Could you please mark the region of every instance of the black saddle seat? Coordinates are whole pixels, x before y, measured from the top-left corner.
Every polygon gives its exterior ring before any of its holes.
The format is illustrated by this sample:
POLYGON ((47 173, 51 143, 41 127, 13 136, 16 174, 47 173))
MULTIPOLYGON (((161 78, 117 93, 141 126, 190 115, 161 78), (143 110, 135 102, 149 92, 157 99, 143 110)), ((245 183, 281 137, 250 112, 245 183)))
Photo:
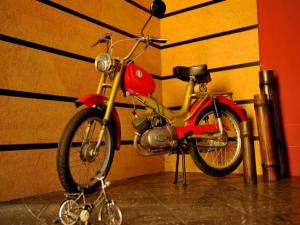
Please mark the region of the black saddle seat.
POLYGON ((207 66, 205 63, 204 65, 192 66, 193 67, 178 66, 173 68, 173 70, 174 76, 178 78, 183 81, 188 81, 192 78, 190 77, 194 77, 196 82, 199 83, 207 83, 212 80, 211 79, 210 74, 207 68, 207 66))

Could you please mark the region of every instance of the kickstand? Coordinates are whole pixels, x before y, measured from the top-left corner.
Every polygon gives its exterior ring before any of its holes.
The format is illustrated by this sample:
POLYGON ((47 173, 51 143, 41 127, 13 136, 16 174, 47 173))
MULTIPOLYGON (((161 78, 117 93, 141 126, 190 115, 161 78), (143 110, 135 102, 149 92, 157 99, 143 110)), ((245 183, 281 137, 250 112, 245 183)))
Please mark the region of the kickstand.
POLYGON ((183 175, 182 173, 183 177, 183 186, 186 186, 186 170, 185 157, 185 153, 183 149, 182 154, 182 171, 183 175))
POLYGON ((175 175, 174 179, 173 184, 177 184, 178 180, 178 173, 179 159, 179 152, 177 149, 176 156, 176 164, 175 175))
POLYGON ((183 137, 179 144, 177 148, 176 155, 176 166, 174 179, 173 184, 177 184, 178 180, 178 172, 179 162, 180 152, 182 156, 182 170, 183 182, 183 186, 186 186, 186 169, 185 156, 186 144, 185 145, 184 140, 188 138, 188 137, 193 135, 193 132, 191 131, 183 135, 183 137))

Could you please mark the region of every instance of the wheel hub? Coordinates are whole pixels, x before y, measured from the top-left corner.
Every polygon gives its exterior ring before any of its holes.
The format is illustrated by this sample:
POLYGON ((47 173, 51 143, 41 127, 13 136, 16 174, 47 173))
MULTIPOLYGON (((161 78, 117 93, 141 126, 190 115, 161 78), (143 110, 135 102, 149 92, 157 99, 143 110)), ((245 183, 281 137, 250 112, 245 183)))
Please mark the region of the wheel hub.
POLYGON ((81 149, 80 155, 82 160, 86 162, 92 162, 96 159, 97 155, 96 147, 97 143, 87 143, 83 145, 81 149))
POLYGON ((225 131, 222 136, 219 138, 215 140, 212 141, 214 142, 213 145, 215 147, 226 147, 228 143, 228 136, 225 131))

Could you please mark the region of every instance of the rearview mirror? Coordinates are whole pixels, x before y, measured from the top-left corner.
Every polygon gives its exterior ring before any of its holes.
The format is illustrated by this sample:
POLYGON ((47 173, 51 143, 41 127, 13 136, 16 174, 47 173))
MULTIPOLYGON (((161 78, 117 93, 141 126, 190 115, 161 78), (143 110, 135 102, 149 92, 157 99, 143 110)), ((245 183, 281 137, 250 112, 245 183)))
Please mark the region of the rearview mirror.
POLYGON ((154 0, 151 6, 151 11, 152 15, 156 16, 154 17, 162 18, 164 15, 166 10, 166 6, 164 2, 161 0, 154 0))

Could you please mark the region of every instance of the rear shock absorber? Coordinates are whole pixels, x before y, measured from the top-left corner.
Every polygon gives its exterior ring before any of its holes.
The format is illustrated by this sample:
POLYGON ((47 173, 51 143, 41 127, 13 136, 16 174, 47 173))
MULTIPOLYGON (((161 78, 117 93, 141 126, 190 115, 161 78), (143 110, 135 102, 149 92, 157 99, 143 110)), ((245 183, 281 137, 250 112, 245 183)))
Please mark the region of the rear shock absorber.
POLYGON ((224 132, 223 123, 222 125, 221 116, 218 108, 218 104, 215 96, 213 96, 212 99, 213 104, 214 108, 214 112, 215 116, 217 119, 219 129, 221 134, 225 133, 224 132))

